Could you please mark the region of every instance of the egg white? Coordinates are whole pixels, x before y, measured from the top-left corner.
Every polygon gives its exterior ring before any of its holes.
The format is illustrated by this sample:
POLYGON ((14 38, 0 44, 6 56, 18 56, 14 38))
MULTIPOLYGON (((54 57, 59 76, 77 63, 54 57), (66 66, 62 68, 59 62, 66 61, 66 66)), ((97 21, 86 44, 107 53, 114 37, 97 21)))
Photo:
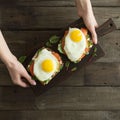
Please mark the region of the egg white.
POLYGON ((83 54, 85 51, 85 49, 87 45, 85 36, 81 30, 77 28, 69 28, 68 34, 66 35, 65 39, 65 43, 64 50, 67 56, 71 61, 76 62, 78 59, 79 61, 79 59, 83 54), (82 36, 82 40, 81 40, 78 42, 73 42, 70 37, 70 33, 74 30, 79 30, 82 36))
POLYGON ((58 72, 59 63, 57 59, 51 52, 52 51, 46 50, 48 49, 44 49, 40 51, 37 58, 36 57, 34 61, 34 65, 33 72, 34 74, 37 78, 38 79, 41 81, 45 81, 49 79, 49 80, 53 78, 51 77, 57 72, 58 72), (46 72, 43 70, 41 65, 44 60, 47 60, 45 59, 49 59, 53 61, 54 66, 54 70, 51 72, 46 72))

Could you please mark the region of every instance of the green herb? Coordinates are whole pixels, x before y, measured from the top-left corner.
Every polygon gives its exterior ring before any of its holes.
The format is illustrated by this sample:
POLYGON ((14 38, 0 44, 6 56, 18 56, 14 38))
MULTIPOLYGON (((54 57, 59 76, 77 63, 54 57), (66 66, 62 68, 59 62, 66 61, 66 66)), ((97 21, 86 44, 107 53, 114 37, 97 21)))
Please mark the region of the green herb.
POLYGON ((29 64, 30 66, 33 62, 33 61, 32 59, 29 64))
POLYGON ((93 54, 92 56, 95 57, 97 56, 97 52, 96 54, 97 51, 97 47, 94 47, 93 54))
POLYGON ((39 51, 40 53, 43 48, 41 48, 37 50, 37 54, 39 54, 39 51))
POLYGON ((62 43, 58 44, 58 50, 60 53, 64 54, 64 53, 62 49, 62 44, 60 44, 62 43))
POLYGON ((23 63, 25 61, 26 57, 27 56, 22 56, 18 59, 19 61, 19 62, 23 63))
POLYGON ((67 71, 70 65, 70 61, 66 61, 65 63, 65 67, 67 68, 67 71))
POLYGON ((52 44, 54 44, 58 42, 59 41, 59 37, 55 35, 54 35, 50 37, 49 42, 52 44))
POLYGON ((51 79, 48 79, 44 81, 43 84, 45 85, 49 83, 51 79))
POLYGON ((89 48, 93 46, 93 43, 90 39, 88 42, 88 46, 89 48))
POLYGON ((60 72, 63 68, 63 65, 60 66, 60 72))
POLYGON ((52 44, 48 41, 47 43, 46 41, 46 46, 48 47, 52 47, 52 44))
POLYGON ((97 51, 97 47, 94 48, 94 53, 98 52, 97 51))
POLYGON ((79 63, 79 60, 73 62, 76 64, 79 63))
POLYGON ((34 80, 37 80, 36 76, 32 76, 33 81, 34 80))
POLYGON ((97 54, 95 53, 94 52, 93 57, 97 57, 97 54))
POLYGON ((93 52, 93 53, 89 59, 88 62, 91 62, 94 57, 97 57, 97 52, 96 54, 97 50, 97 47, 94 47, 93 52))
POLYGON ((70 70, 73 72, 77 70, 77 67, 75 67, 70 70))
POLYGON ((90 39, 90 35, 88 33, 86 36, 86 39, 90 39))

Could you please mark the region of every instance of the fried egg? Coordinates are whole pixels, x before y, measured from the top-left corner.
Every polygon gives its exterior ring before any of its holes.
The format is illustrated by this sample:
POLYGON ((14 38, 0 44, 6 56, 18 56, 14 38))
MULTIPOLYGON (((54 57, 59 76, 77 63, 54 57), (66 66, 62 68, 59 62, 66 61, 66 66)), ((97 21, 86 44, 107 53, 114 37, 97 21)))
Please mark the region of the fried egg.
MULTIPOLYGON (((46 49, 48 48, 44 48, 38 52, 37 55, 36 54, 33 58, 34 63, 33 68, 33 74, 37 79, 43 83, 46 81, 49 82, 55 75, 57 73, 60 71, 60 66, 62 63, 62 61, 59 61, 60 57, 59 59, 55 56, 55 52, 51 52, 53 51, 46 49)), ((29 67, 30 69, 30 66, 29 67)))
POLYGON ((79 60, 85 51, 86 47, 87 47, 87 43, 86 38, 84 34, 80 29, 76 28, 69 28, 69 30, 67 34, 64 39, 65 40, 64 43, 64 48, 63 48, 68 58, 73 62, 75 62, 79 60))

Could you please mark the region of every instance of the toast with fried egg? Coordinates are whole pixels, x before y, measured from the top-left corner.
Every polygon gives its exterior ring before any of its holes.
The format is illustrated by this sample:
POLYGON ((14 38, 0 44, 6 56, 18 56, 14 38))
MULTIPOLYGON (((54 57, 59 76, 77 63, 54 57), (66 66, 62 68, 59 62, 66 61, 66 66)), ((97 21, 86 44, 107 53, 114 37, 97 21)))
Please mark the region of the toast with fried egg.
POLYGON ((58 45, 58 48, 59 52, 60 52, 66 55, 71 62, 77 63, 81 61, 88 53, 89 55, 89 51, 90 49, 93 45, 93 43, 88 32, 86 28, 80 28, 82 29, 76 28, 69 28, 69 30, 65 31, 65 33, 62 39, 58 45))
POLYGON ((58 74, 56 73, 59 73, 63 66, 63 63, 61 58, 58 53, 55 52, 48 48, 42 48, 40 49, 36 52, 36 53, 27 67, 27 68, 29 72, 33 78, 38 80, 42 83, 41 84, 45 85, 49 83, 52 79, 54 77, 58 74))

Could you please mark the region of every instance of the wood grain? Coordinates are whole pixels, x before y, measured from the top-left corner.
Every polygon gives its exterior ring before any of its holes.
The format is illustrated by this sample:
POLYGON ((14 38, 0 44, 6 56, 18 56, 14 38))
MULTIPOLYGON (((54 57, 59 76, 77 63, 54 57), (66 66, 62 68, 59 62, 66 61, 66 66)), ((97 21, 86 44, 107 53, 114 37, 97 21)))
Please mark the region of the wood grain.
MULTIPOLYGON (((43 7, 6 7, 1 7, 0 10, 0 15, 1 13, 0 20, 0 25, 1 29, 7 29, 5 30, 12 29, 16 29, 20 30, 21 29, 28 30, 50 29, 58 29, 63 28, 70 23, 78 19, 76 7, 49 7, 46 9, 43 7), (71 15, 68 14, 71 13, 71 15)), ((116 24, 116 25, 119 30, 120 26, 120 17, 119 10, 120 12, 120 7, 94 7, 94 12, 97 20, 99 24, 101 24, 105 22, 108 18, 112 18, 116 24)))
MULTIPOLYGON (((3 33, 6 40, 13 53, 19 57, 22 55, 25 55, 22 53, 26 53, 26 50, 28 50, 34 45, 38 44, 41 39, 44 43, 44 39, 46 41, 49 37, 50 36, 60 31, 4 31, 3 33)), ((109 66, 111 66, 111 63, 109 65, 108 62, 120 62, 118 61, 120 60, 119 53, 119 44, 120 46, 119 39, 119 30, 116 31, 109 34, 104 37, 100 38, 100 43, 106 54, 105 57, 104 57, 97 61, 98 62, 103 62, 103 66, 102 63, 98 64, 100 63, 93 65, 89 70, 89 66, 88 68, 88 72, 92 70, 96 71, 97 69, 101 71, 102 71, 102 67, 105 67, 107 70, 109 74, 110 70, 109 72, 109 66), (104 63, 105 61, 106 63, 106 64, 104 63), (109 39, 109 43, 108 41, 109 39)), ((84 82, 88 85, 119 85, 119 77, 117 77, 116 81, 113 80, 115 79, 110 79, 115 74, 114 70, 116 71, 116 72, 119 71, 117 64, 119 67, 119 63, 112 64, 115 65, 113 70, 111 69, 112 74, 111 72, 109 79, 104 79, 106 78, 104 72, 97 72, 98 76, 96 77, 91 71, 91 75, 92 79, 89 80, 93 82, 85 81, 83 79, 83 73, 85 72, 82 72, 82 76, 80 73, 80 77, 82 77, 82 80, 79 81, 79 72, 75 74, 75 76, 76 82, 73 81, 74 76, 72 76, 70 81, 67 80, 64 84, 63 82, 62 85, 71 85, 76 86, 76 85, 80 86, 84 85, 84 82), (102 80, 103 81, 98 80, 99 79, 98 75, 102 75, 100 76, 102 80), (96 78, 97 80, 95 80, 96 78), (107 84, 104 84, 105 83, 107 84)), ((0 77, 1 75, 0 85, 12 85, 11 82, 10 78, 5 67, 6 66, 1 65, 0 68, 0 77)), ((119 74, 117 75, 118 76, 119 76, 119 74)), ((81 74, 81 71, 80 72, 81 74)))
POLYGON ((65 111, 57 110, 47 110, 33 111, 25 110, 23 111, 0 111, 0 116, 2 120, 7 120, 7 119, 11 120, 15 119, 20 120, 29 120, 27 119, 32 120, 34 119, 39 120, 41 117, 42 119, 43 120, 67 120, 65 119, 74 120, 80 120, 78 119, 85 120, 91 120, 89 119, 96 120, 119 120, 120 118, 120 111, 71 111, 63 110, 65 111))
MULTIPOLYGON (((53 31, 47 30, 49 31, 3 31, 4 36, 8 44, 8 45, 13 53, 18 57, 19 57, 26 54, 29 49, 38 44, 42 41, 42 42, 46 42, 49 38, 51 36, 56 34, 61 30, 53 31)), ((105 54, 105 56, 99 59, 97 62, 119 62, 120 60, 120 40, 119 42, 120 35, 120 31, 118 30, 114 31, 113 32, 108 34, 101 38, 99 38, 99 43, 103 50, 104 50, 105 54)))
MULTIPOLYGON (((106 120, 120 120, 120 103, 119 105, 120 97, 120 79, 120 48, 120 44, 119 40, 120 36, 120 13, 119 15, 120 7, 120 0, 91 0, 94 10, 96 18, 99 24, 101 24, 109 18, 113 19, 117 26, 117 30, 99 39, 101 47, 103 48, 106 54, 105 57, 100 59, 95 63, 77 72, 67 80, 64 82, 59 84, 45 93, 40 96, 36 97, 31 89, 24 89, 17 87, 13 86, 8 73, 4 65, 0 63, 0 119, 5 120, 9 119, 10 120, 16 119, 21 120, 34 120, 32 119, 40 120, 38 119, 47 120, 106 120)), ((4 29, 4 35, 7 42, 10 48, 14 54, 18 57, 22 55, 26 52, 26 50, 37 44, 41 41, 47 40, 50 36, 54 34, 64 27, 78 18, 74 0, 10 0, 12 1, 4 0, 0 0, 0 28, 4 29)))
POLYGON ((51 89, 45 93, 40 96, 36 96, 32 93, 31 89, 26 89, 14 87, 0 87, 0 93, 1 91, 0 98, 0 110, 78 110, 76 111, 83 110, 98 110, 102 111, 107 110, 105 111, 114 110, 120 110, 120 102, 119 104, 120 98, 120 87, 55 87, 51 89))
MULTIPOLYGON (((70 76, 69 79, 68 79, 63 82, 58 84, 57 86, 80 86, 84 85, 84 68, 82 68, 82 69, 74 73, 74 75, 70 76)), ((6 67, 4 66, 6 65, 1 64, 0 67, 0 77, 1 75, 0 80, 0 86, 13 86, 13 84, 10 77, 6 67)))
POLYGON ((106 85, 115 86, 113 85, 118 86, 120 85, 120 80, 119 82, 120 76, 120 63, 96 63, 94 64, 93 64, 85 68, 85 76, 84 81, 86 86, 87 85, 89 86, 92 82, 92 85, 98 86, 102 85, 102 86, 106 85))
MULTIPOLYGON (((41 1, 37 0, 32 1, 34 0, 11 0, 10 4, 8 0, 1 0, 0 3, 2 4, 0 4, 1 6, 5 5, 3 6, 9 6, 7 5, 11 6, 15 5, 13 6, 27 6, 42 7, 40 6, 45 7, 52 7, 54 6, 59 7, 63 7, 63 6, 67 7, 71 7, 75 6, 75 0, 39 0, 41 1)), ((91 0, 93 6, 97 6, 98 7, 103 6, 107 7, 105 6, 120 6, 120 1, 118 0, 101 0, 97 1, 95 0, 91 0)))
POLYGON ((108 34, 103 37, 99 39, 100 43, 100 44, 102 48, 105 52, 105 56, 99 59, 97 62, 119 62, 120 60, 120 51, 119 53, 120 49, 120 39, 119 41, 120 35, 120 31, 113 31, 112 33, 108 34))
MULTIPOLYGON (((76 72, 67 79, 61 83, 60 83, 55 86, 70 86, 74 87, 78 86, 82 87, 80 86, 92 86, 90 87, 95 86, 120 86, 120 79, 119 81, 120 75, 120 63, 105 63, 101 62, 103 63, 97 63, 91 64, 91 65, 81 69, 76 72)), ((0 86, 13 86, 12 82, 11 81, 10 77, 5 66, 1 64, 0 67, 0 74, 1 78, 0 82, 0 86)))

